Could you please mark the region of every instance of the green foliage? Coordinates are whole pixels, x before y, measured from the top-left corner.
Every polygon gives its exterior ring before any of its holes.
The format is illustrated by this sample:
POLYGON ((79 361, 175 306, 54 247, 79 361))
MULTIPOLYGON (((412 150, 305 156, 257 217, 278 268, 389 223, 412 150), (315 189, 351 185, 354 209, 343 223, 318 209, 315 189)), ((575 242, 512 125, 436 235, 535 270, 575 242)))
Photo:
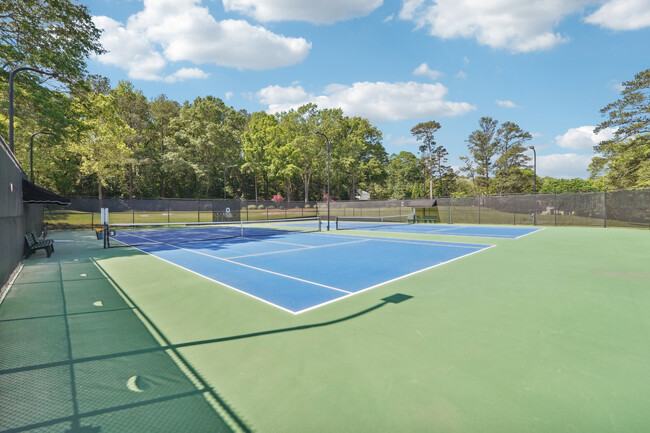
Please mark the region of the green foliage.
POLYGON ((429 198, 432 199, 434 194, 434 179, 437 179, 436 195, 449 195, 449 179, 454 177, 453 172, 450 166, 446 165, 448 152, 443 146, 439 145, 435 142, 434 135, 442 126, 436 121, 428 121, 416 125, 411 129, 411 133, 415 136, 417 140, 423 142, 419 148, 421 155, 423 167, 429 180, 429 198))
POLYGON ((498 122, 490 117, 482 117, 479 121, 479 128, 471 133, 467 141, 470 154, 469 158, 464 159, 466 166, 462 169, 468 172, 472 179, 478 189, 478 192, 483 194, 488 193, 491 183, 490 175, 492 174, 494 167, 493 157, 497 154, 499 146, 496 130, 498 122))
POLYGON ((80 136, 69 143, 69 149, 81 157, 80 170, 83 174, 96 176, 98 183, 98 197, 103 198, 103 187, 109 183, 111 179, 121 175, 124 167, 132 156, 132 152, 125 143, 134 132, 129 126, 118 117, 116 104, 113 97, 100 94, 90 94, 88 97, 93 107, 93 111, 88 113, 88 117, 84 120, 85 130, 80 136))
POLYGON ((499 128, 497 121, 489 117, 483 117, 479 122, 479 129, 472 132, 467 140, 468 144, 469 156, 464 156, 460 158, 464 165, 460 170, 465 173, 473 187, 473 194, 504 194, 532 192, 534 188, 534 175, 529 164, 531 158, 525 154, 529 148, 524 144, 531 139, 532 135, 513 122, 504 122, 499 128))
POLYGON ((578 178, 570 179, 557 179, 546 177, 542 179, 543 185, 539 191, 541 193, 559 193, 582 192, 594 192, 602 190, 600 189, 595 180, 587 180, 578 178))
POLYGON ((410 152, 403 151, 398 154, 394 154, 390 155, 389 162, 387 166, 387 197, 395 199, 410 198, 418 198, 424 195, 424 183, 425 181, 423 171, 420 166, 420 160, 410 152))
POLYGON ((642 188, 650 185, 650 113, 650 68, 635 75, 635 79, 623 83, 622 97, 618 100, 601 109, 601 114, 608 118, 597 126, 594 132, 598 133, 606 128, 616 128, 613 139, 603 141, 593 148, 598 154, 593 158, 590 167, 592 179, 602 175, 606 186, 610 188, 642 188))

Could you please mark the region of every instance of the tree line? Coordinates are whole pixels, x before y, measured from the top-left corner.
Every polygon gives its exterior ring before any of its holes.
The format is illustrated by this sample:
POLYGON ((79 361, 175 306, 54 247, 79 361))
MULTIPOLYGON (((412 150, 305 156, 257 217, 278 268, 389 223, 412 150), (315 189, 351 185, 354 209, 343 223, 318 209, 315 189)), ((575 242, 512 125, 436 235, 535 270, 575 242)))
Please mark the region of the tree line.
POLYGON ((86 73, 86 59, 104 52, 87 8, 67 0, 55 2, 9 0, 0 7, 0 86, 1 96, 0 133, 8 137, 8 78, 11 71, 24 65, 38 68, 45 72, 22 71, 15 76, 14 98, 16 154, 25 168, 28 164, 30 143, 34 142, 36 184, 69 196, 228 198, 266 200, 278 195, 289 201, 323 200, 326 192, 329 159, 331 194, 336 199, 354 199, 359 189, 370 192, 372 198, 408 198, 523 193, 605 189, 650 187, 650 69, 639 73, 633 80, 623 83, 622 98, 600 110, 606 119, 595 129, 616 128, 614 138, 596 145, 589 180, 536 178, 531 167, 530 133, 514 123, 483 116, 466 140, 467 150, 457 171, 450 167, 445 143, 437 143, 436 135, 443 126, 435 120, 419 123, 410 130, 420 144, 418 153, 404 152, 388 155, 382 143, 382 132, 365 118, 345 115, 341 109, 322 109, 312 104, 277 114, 251 113, 231 107, 215 96, 204 96, 180 103, 161 95, 150 100, 129 81, 121 81, 113 88, 107 78, 86 73), (55 80, 46 73, 54 71, 62 73, 55 80))

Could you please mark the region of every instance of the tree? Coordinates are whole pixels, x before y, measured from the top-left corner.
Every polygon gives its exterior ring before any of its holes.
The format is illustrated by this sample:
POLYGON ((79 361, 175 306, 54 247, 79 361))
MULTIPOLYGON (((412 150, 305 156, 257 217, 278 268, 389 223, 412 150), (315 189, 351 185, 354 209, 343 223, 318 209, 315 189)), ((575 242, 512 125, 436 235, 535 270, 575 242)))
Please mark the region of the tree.
POLYGON ((93 110, 83 122, 86 128, 79 138, 72 140, 69 146, 71 150, 75 151, 81 158, 80 168, 82 173, 96 176, 98 184, 98 197, 103 199, 103 188, 111 177, 120 175, 132 152, 125 143, 133 131, 127 124, 118 117, 115 102, 112 97, 101 94, 92 94, 88 96, 93 105, 93 110))
POLYGON ((411 129, 411 134, 415 136, 417 140, 423 143, 419 148, 426 174, 429 178, 429 195, 430 199, 433 199, 433 184, 434 176, 437 167, 440 163, 440 157, 443 149, 446 154, 446 150, 440 146, 436 147, 436 144, 434 134, 442 127, 437 121, 430 121, 428 122, 423 122, 416 125, 411 129))
POLYGON ((387 178, 389 187, 388 192, 388 197, 393 199, 414 198, 419 198, 424 192, 419 193, 417 186, 421 188, 425 181, 419 158, 412 153, 407 151, 402 151, 398 154, 392 154, 387 165, 387 178), (416 192, 414 193, 414 187, 416 192))
POLYGON ((273 146, 275 141, 279 140, 282 133, 277 118, 264 112, 257 112, 252 114, 249 122, 247 131, 243 134, 242 141, 242 147, 244 162, 241 168, 243 172, 251 173, 253 176, 254 184, 255 200, 258 201, 259 186, 260 180, 264 184, 267 195, 268 193, 268 183, 270 159, 269 150, 273 146))
POLYGON ((333 178, 338 190, 336 195, 353 199, 357 192, 357 187, 370 191, 377 196, 375 185, 383 183, 386 174, 387 154, 381 142, 382 133, 365 118, 341 116, 336 117, 339 133, 338 141, 333 145, 333 178))
POLYGON ((517 124, 510 122, 504 122, 497 131, 497 136, 498 150, 500 154, 495 163, 496 172, 495 175, 496 192, 500 194, 505 193, 519 193, 525 191, 524 185, 527 174, 525 171, 530 169, 528 162, 532 159, 524 153, 529 149, 523 144, 533 138, 532 135, 528 132, 521 129, 517 124))
POLYGON ((128 187, 129 199, 134 197, 134 173, 140 166, 151 162, 146 147, 151 142, 151 118, 148 101, 141 91, 134 89, 133 84, 127 81, 120 81, 117 87, 110 92, 115 102, 117 112, 120 118, 135 132, 128 137, 126 143, 133 155, 127 166, 128 172, 128 187))
MULTIPOLYGON (((158 173, 158 195, 163 198, 166 195, 165 182, 165 170, 163 164, 163 160, 165 152, 164 142, 166 137, 170 134, 170 122, 179 116, 180 106, 176 101, 169 100, 165 95, 160 95, 149 103, 149 110, 151 117, 152 142, 157 142, 159 152, 152 152, 152 157, 155 161, 153 166, 153 170, 158 173)), ((152 173, 151 179, 155 178, 155 174, 152 173)))
POLYGON ((594 147, 598 155, 593 158, 590 167, 592 179, 604 174, 606 186, 614 188, 634 188, 650 186, 650 68, 635 75, 635 79, 623 83, 622 97, 618 100, 609 104, 600 110, 602 115, 609 117, 595 128, 594 133, 598 133, 607 128, 616 128, 612 139, 603 141, 594 147))
MULTIPOLYGON (((72 100, 56 89, 66 86, 70 92, 86 73, 86 58, 104 52, 99 42, 100 32, 95 26, 87 8, 68 0, 51 1, 39 0, 5 0, 0 3, 0 76, 0 100, 5 111, 8 103, 7 90, 9 73, 16 68, 26 66, 63 74, 57 80, 26 70, 14 75, 14 97, 15 143, 20 159, 28 146, 30 134, 36 131, 48 131, 55 134, 55 140, 59 145, 65 135, 81 128, 76 111, 80 106, 73 106, 72 100)), ((8 123, 2 121, 0 125, 0 132, 6 133, 8 123)))
POLYGON ((312 131, 326 129, 326 134, 332 140, 335 133, 331 127, 331 123, 326 122, 323 124, 320 113, 315 104, 308 104, 287 112, 283 112, 278 115, 279 120, 286 137, 286 145, 292 147, 296 152, 291 154, 296 158, 293 164, 297 167, 304 186, 304 199, 306 203, 309 199, 309 192, 312 179, 319 168, 324 166, 326 151, 321 138, 312 131))
POLYGON ((165 141, 165 146, 168 150, 164 156, 165 171, 173 174, 172 179, 177 189, 173 192, 175 196, 211 197, 218 196, 217 190, 226 186, 222 184, 224 168, 230 165, 240 165, 241 136, 246 121, 244 115, 225 105, 219 98, 209 96, 196 98, 192 103, 187 102, 181 107, 179 116, 170 122, 171 135, 165 141))
POLYGON ((467 141, 470 154, 469 158, 465 162, 466 164, 465 171, 471 170, 471 175, 480 193, 487 194, 491 185, 491 181, 490 176, 493 172, 494 166, 493 158, 497 153, 499 146, 498 137, 496 133, 496 129, 498 122, 490 117, 482 117, 479 121, 479 128, 471 133, 467 141))
POLYGON ((546 177, 542 181, 542 186, 539 193, 560 193, 583 192, 595 192, 600 190, 595 181, 577 178, 569 179, 558 179, 546 177))

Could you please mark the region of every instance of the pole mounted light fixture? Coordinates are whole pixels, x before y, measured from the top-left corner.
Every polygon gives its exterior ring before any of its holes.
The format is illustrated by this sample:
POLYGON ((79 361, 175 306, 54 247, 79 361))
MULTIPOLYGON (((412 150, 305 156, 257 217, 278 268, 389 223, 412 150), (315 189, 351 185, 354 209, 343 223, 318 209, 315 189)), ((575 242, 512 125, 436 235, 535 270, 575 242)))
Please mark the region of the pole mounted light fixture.
POLYGON ((321 136, 325 138, 327 143, 327 231, 330 231, 330 158, 331 140, 323 133, 317 130, 313 130, 314 133, 321 136))
POLYGON ((529 145, 529 149, 533 150, 534 156, 534 193, 537 194, 537 184, 536 165, 536 152, 535 147, 531 145, 530 147, 529 145))
POLYGON ((21 71, 27 70, 50 76, 54 78, 59 78, 62 74, 55 72, 49 72, 41 70, 36 68, 30 67, 21 67, 13 69, 10 73, 9 78, 9 139, 10 149, 13 154, 14 150, 14 113, 13 98, 14 90, 13 92, 14 76, 15 74, 21 71))

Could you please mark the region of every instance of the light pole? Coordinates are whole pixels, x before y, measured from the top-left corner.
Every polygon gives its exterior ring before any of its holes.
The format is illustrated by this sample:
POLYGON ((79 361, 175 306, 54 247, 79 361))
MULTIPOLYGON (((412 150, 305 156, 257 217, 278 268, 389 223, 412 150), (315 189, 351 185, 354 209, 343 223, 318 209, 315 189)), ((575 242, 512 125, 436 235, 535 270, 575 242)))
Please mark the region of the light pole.
POLYGON ((14 123, 13 116, 14 118, 13 99, 13 89, 14 75, 19 72, 24 70, 28 70, 47 75, 51 76, 55 78, 59 77, 61 73, 55 72, 47 72, 36 68, 28 67, 20 67, 12 70, 9 77, 9 133, 10 149, 13 154, 14 150, 14 123))
POLYGON ((224 175, 223 179, 224 195, 224 201, 226 198, 226 173, 228 168, 236 167, 236 165, 227 165, 229 166, 224 166, 224 175))
POLYGON ((50 132, 46 132, 40 131, 42 132, 36 132, 31 135, 30 140, 30 182, 34 184, 33 163, 33 155, 34 137, 37 135, 41 134, 54 135, 54 134, 50 132))
POLYGON ((534 156, 534 193, 537 194, 537 188, 536 183, 537 185, 536 178, 537 178, 536 173, 536 152, 535 147, 531 145, 531 146, 528 147, 532 150, 533 150, 534 156))
POLYGON ((331 141, 324 133, 314 130, 314 133, 321 136, 325 138, 327 143, 327 231, 330 231, 330 155, 331 141))

